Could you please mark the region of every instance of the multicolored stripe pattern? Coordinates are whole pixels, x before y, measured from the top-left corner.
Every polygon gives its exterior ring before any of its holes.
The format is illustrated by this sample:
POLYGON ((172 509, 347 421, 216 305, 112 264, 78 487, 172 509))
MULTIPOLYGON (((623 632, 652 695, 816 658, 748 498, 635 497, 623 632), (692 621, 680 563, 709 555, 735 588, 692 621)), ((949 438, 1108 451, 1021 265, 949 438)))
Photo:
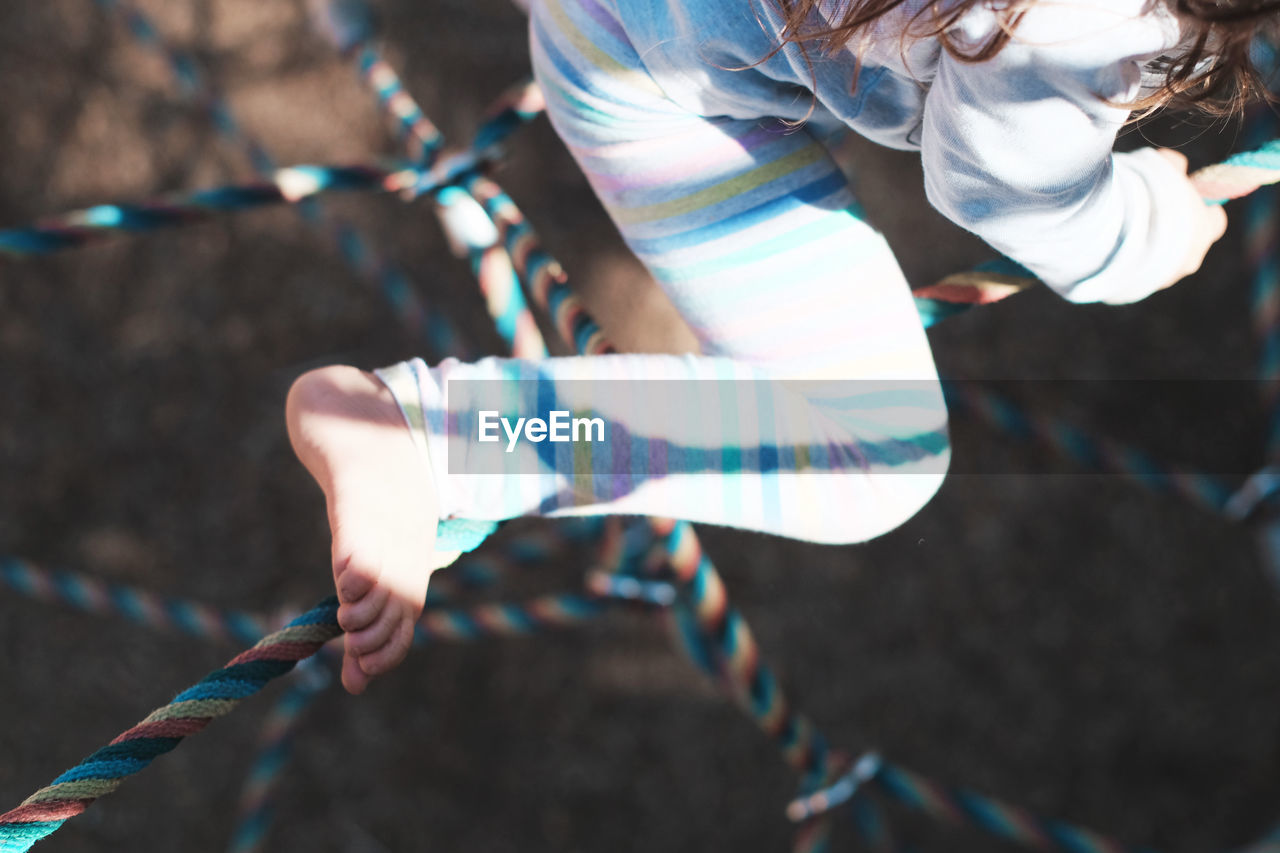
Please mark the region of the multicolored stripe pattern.
POLYGON ((103 615, 119 615, 136 624, 158 629, 178 632, 202 639, 227 643, 242 644, 256 642, 267 633, 269 619, 238 611, 222 611, 204 604, 177 597, 161 596, 132 586, 108 583, 83 573, 49 570, 13 557, 0 557, 0 584, 35 600, 69 606, 82 611, 103 615))
MULTIPOLYGON (((540 332, 525 303, 509 254, 493 232, 492 222, 478 221, 468 208, 475 202, 450 183, 433 193, 442 225, 457 252, 468 257, 501 335, 518 357, 539 358, 547 354, 540 332)), ((326 5, 322 26, 341 51, 354 53, 361 76, 377 96, 398 129, 400 144, 405 148, 411 164, 430 169, 442 151, 444 138, 406 89, 393 67, 383 59, 372 38, 371 14, 365 4, 348 0, 330 0, 326 5)), ((530 81, 524 81, 503 92, 487 111, 470 147, 471 157, 480 161, 501 156, 500 146, 513 131, 541 113, 544 107, 539 89, 530 81)), ((441 351, 457 355, 461 354, 447 346, 441 351)), ((474 536, 464 540, 478 543, 474 536)), ((429 189, 425 186, 418 188, 419 193, 429 189)))
POLYGON ((276 165, 263 146, 246 134, 234 117, 225 99, 210 84, 194 55, 164 38, 148 17, 129 0, 94 0, 99 7, 119 17, 135 40, 144 47, 158 54, 164 59, 181 95, 202 107, 217 133, 245 153, 255 172, 265 175, 274 171, 276 165))
POLYGON ((363 165, 343 166, 303 165, 275 170, 263 181, 165 197, 134 204, 105 204, 51 218, 25 228, 0 230, 0 255, 29 256, 82 246, 122 234, 144 232, 205 221, 217 215, 283 204, 294 204, 326 193, 355 191, 402 192, 420 187, 426 181, 441 182, 450 176, 434 176, 417 169, 389 169, 363 165))
POLYGON ((1260 188, 1280 181, 1280 140, 1271 140, 1257 148, 1232 155, 1221 163, 1201 169, 1190 177, 1203 198, 1210 203, 1217 204, 1247 195, 1260 188))
POLYGON ((115 790, 124 780, 148 766, 155 758, 175 748, 183 739, 204 729, 212 720, 230 713, 240 702, 261 690, 268 682, 292 670, 297 662, 317 652, 325 643, 342 633, 336 621, 337 599, 331 597, 268 636, 161 707, 27 799, 15 809, 0 815, 0 852, 23 853, 37 841, 58 829, 65 821, 81 813, 97 799, 115 790))
MULTIPOLYGON (((483 552, 470 553, 432 576, 427 595, 426 608, 450 606, 463 594, 491 587, 501 578, 515 569, 544 564, 564 556, 570 546, 594 543, 599 546, 609 525, 605 517, 588 517, 524 532, 519 537, 498 543, 490 542, 483 552)), ((449 543, 440 543, 440 550, 463 550, 460 537, 449 543)), ((487 536, 493 526, 486 524, 479 530, 487 536)))
POLYGON ((398 75, 389 63, 384 60, 375 46, 366 42, 358 49, 356 62, 362 76, 370 87, 375 91, 383 108, 395 121, 400 142, 404 148, 409 162, 418 165, 427 166, 431 164, 443 143, 443 135, 427 118, 415 101, 408 93, 398 75))
MULTIPOLYGON (((650 527, 664 554, 678 591, 673 613, 679 639, 691 660, 729 694, 755 722, 759 729, 780 748, 785 763, 800 776, 802 789, 809 790, 825 785, 842 774, 848 761, 842 753, 830 749, 825 738, 790 703, 775 676, 762 660, 756 640, 743 615, 729 603, 727 590, 713 562, 706 555, 690 524, 666 519, 650 519, 650 527)), ((795 853, 812 853, 825 850, 831 826, 829 815, 820 814, 812 819, 802 819, 792 848, 795 853)))
POLYGON ((425 610, 415 629, 414 645, 424 645, 441 641, 460 642, 492 637, 507 637, 527 635, 547 629, 572 627, 595 618, 603 612, 605 600, 570 594, 542 596, 522 603, 503 602, 483 604, 468 608, 436 608, 425 610))
MULTIPOLYGON (((804 777, 808 786, 816 785, 843 769, 843 756, 827 749, 826 743, 809 722, 790 708, 774 676, 761 662, 754 636, 739 612, 729 606, 724 586, 710 559, 705 556, 691 524, 655 519, 650 527, 657 550, 647 544, 643 526, 632 528, 642 533, 641 540, 627 543, 616 524, 608 528, 606 566, 612 571, 593 573, 588 582, 592 591, 661 606, 673 604, 677 620, 685 621, 686 629, 681 635, 692 658, 730 690, 763 730, 782 746, 785 760, 804 777), (662 554, 660 563, 648 563, 649 573, 665 565, 672 571, 674 585, 621 573, 640 554, 662 554), (721 674, 732 676, 729 682, 720 680, 721 674)), ((576 351, 583 354, 616 351, 600 329, 573 296, 563 270, 541 248, 516 206, 494 182, 482 177, 472 177, 467 187, 498 227, 518 271, 537 307, 551 315, 559 332, 576 351)), ((794 849, 802 852, 824 849, 830 826, 829 818, 822 817, 801 826, 794 849)))
MULTIPOLYGON (((458 362, 413 371, 422 399, 400 401, 405 408, 423 407, 427 423, 465 424, 438 409, 446 382, 516 377, 531 380, 561 408, 575 408, 560 380, 654 379, 743 381, 721 383, 749 394, 781 378, 830 380, 811 396, 788 393, 797 405, 794 418, 755 418, 740 436, 725 436, 723 459, 701 452, 700 424, 719 419, 732 426, 739 406, 768 406, 773 386, 760 391, 761 398, 708 401, 723 408, 693 420, 674 416, 638 426, 625 402, 593 412, 636 438, 627 446, 557 457, 547 477, 526 476, 510 487, 491 478, 452 479, 444 512, 449 517, 490 518, 606 511, 639 514, 663 511, 694 520, 747 527, 817 541, 861 541, 896 525, 919 508, 941 481, 947 455, 945 411, 927 338, 900 270, 885 240, 865 222, 843 176, 820 139, 807 132, 750 121, 707 119, 675 106, 646 75, 606 10, 589 0, 547 1, 532 10, 533 54, 549 113, 628 242, 659 280, 709 350, 705 358, 630 354, 589 361, 570 359, 458 362), (910 379, 912 391, 885 402, 871 402, 876 393, 833 385, 842 380, 883 380, 910 379)), ((491 219, 525 265, 534 300, 551 302, 567 291, 554 264, 533 253, 534 239, 509 199, 473 181, 491 219)), ((581 348, 607 351, 603 335, 589 326, 579 306, 569 300, 548 309, 581 348)))
POLYGON ((1179 497, 1194 505, 1214 513, 1222 513, 1226 511, 1234 493, 1233 487, 1220 478, 1157 460, 1141 450, 1105 437, 1092 435, 1066 422, 1028 413, 1003 396, 973 383, 943 383, 951 410, 974 416, 1014 438, 1033 441, 1094 471, 1119 475, 1150 490, 1179 497))
POLYGON ((1143 848, 1134 848, 1091 831, 1064 822, 1040 818, 1020 808, 964 789, 948 787, 890 763, 877 754, 871 753, 864 756, 832 785, 791 802, 786 813, 792 820, 804 820, 839 807, 873 789, 895 802, 926 814, 942 822, 978 829, 1004 840, 1047 853, 1151 853, 1143 848))
MULTIPOLYGON (((1263 463, 1259 470, 1249 477, 1228 506, 1229 518, 1259 522, 1259 549, 1272 582, 1280 585, 1280 517, 1277 513, 1277 497, 1280 493, 1280 241, 1277 205, 1280 200, 1280 192, 1272 185, 1250 195, 1244 207, 1244 241, 1246 266, 1252 279, 1252 312, 1255 336, 1258 343, 1258 375, 1261 407, 1265 421, 1265 441, 1263 463)), ((1268 104, 1257 109, 1246 121, 1246 144, 1255 145, 1270 135, 1276 124, 1276 118, 1268 104)), ((1274 53, 1269 60, 1274 65, 1274 53)))
POLYGON ((312 656, 301 663, 285 693, 279 698, 266 718, 259 736, 257 752, 242 789, 237 812, 237 822, 227 848, 228 853, 256 853, 264 848, 274 816, 276 795, 294 749, 295 734, 304 713, 331 682, 330 674, 312 656))
MULTIPOLYGON (((622 534, 617 524, 605 525, 601 565, 615 571, 670 572, 675 584, 619 574, 592 574, 589 582, 596 593, 673 607, 692 658, 722 683, 781 748, 789 763, 805 777, 805 787, 826 786, 794 803, 789 815, 803 823, 796 850, 821 849, 831 809, 852 801, 858 824, 875 849, 888 849, 883 823, 860 789, 870 783, 890 798, 943 820, 971 825, 1038 849, 1093 853, 1131 849, 1087 831, 1034 817, 1013 807, 962 790, 950 789, 877 759, 849 766, 789 705, 769 670, 761 662, 756 642, 740 613, 730 606, 721 579, 687 523, 653 519, 648 528, 655 548, 622 534)), ((337 636, 336 601, 327 600, 201 681, 10 812, 0 816, 0 852, 23 851, 189 735, 194 733, 337 636)), ((233 638, 259 630, 250 617, 224 617, 197 605, 158 598, 64 573, 43 573, 17 561, 0 561, 0 578, 18 591, 99 612, 123 612, 149 624, 168 624, 198 636, 233 638)), ((438 611, 421 636, 426 639, 466 639, 496 634, 525 633, 537 624, 567 624, 594 615, 600 603, 571 595, 538 600, 516 610, 504 605, 438 611)), ((323 685, 303 680, 282 697, 264 733, 264 749, 246 787, 244 818, 231 849, 246 851, 259 847, 269 811, 269 794, 287 752, 289 735, 307 699, 323 685)), ((533 283, 534 298, 545 308, 569 302, 566 281, 552 259, 541 260, 535 239, 502 191, 471 174, 466 187, 494 220, 521 279, 533 283), (537 275, 550 266, 558 273, 537 275)), ((925 295, 938 302, 990 302, 997 291, 976 278, 952 278, 925 295)), ((595 325, 589 335, 572 334, 584 325, 557 323, 583 351, 611 350, 595 325)), ((500 128, 521 115, 516 109, 494 125, 500 128)), ((1260 169, 1255 161, 1245 161, 1245 168, 1260 169)), ((582 324, 591 322, 579 308, 582 324)))
MULTIPOLYGON (((469 352, 467 344, 440 313, 427 311, 405 272, 376 250, 372 241, 349 222, 333 215, 314 199, 300 202, 297 209, 304 222, 316 229, 325 232, 349 267, 379 291, 408 331, 423 339, 435 352, 460 354, 469 352)), ((164 58, 180 92, 205 110, 218 134, 245 154, 257 175, 268 176, 275 172, 278 166, 263 146, 239 125, 225 100, 201 71, 198 60, 188 51, 165 38, 130 0, 97 0, 100 6, 119 16, 138 42, 164 58)), ((363 37, 373 25, 367 5, 359 1, 335 0, 331 5, 342 15, 349 37, 363 37)))
MULTIPOLYGON (((914 290, 923 322, 928 326, 975 306, 992 304, 1036 285, 1035 277, 1015 262, 1006 257, 971 270, 950 275, 935 284, 914 290)), ((1246 196, 1280 181, 1280 140, 1264 141, 1255 131, 1251 144, 1258 147, 1231 156, 1222 162, 1200 169, 1191 175, 1192 182, 1207 204, 1222 204, 1229 200, 1246 196)), ((1248 241, 1250 257, 1261 278, 1280 276, 1276 269, 1259 266, 1262 259, 1269 259, 1273 268, 1276 263, 1275 254, 1256 243, 1273 241, 1271 222, 1273 215, 1269 192, 1255 195, 1246 215, 1250 223, 1248 241)), ((1260 323, 1273 323, 1276 315, 1275 284, 1261 284, 1258 289, 1257 315, 1260 323)), ((1273 353, 1267 356, 1277 363, 1270 368, 1280 376, 1280 355, 1273 353)), ((1268 122, 1258 118, 1254 126, 1267 126, 1268 122)))
POLYGON ((894 801, 925 813, 939 821, 979 829, 998 837, 1032 849, 1057 853, 1151 853, 1148 849, 1131 847, 1091 831, 1058 821, 1039 818, 1020 808, 958 788, 951 788, 889 763, 881 762, 876 772, 869 780, 877 789, 894 801))
MULTIPOLYGON (((1280 463, 1280 241, 1280 229, 1277 225, 1277 205, 1280 195, 1274 187, 1266 187, 1251 195, 1244 207, 1245 259, 1252 278, 1252 313, 1254 320, 1254 330, 1260 349, 1258 372, 1261 389, 1261 400, 1268 419, 1266 437, 1265 460, 1271 464, 1280 463)), ((1246 120, 1246 144, 1257 145, 1270 136, 1276 124, 1276 118, 1267 105, 1256 109, 1246 120)), ((1276 160, 1280 162, 1280 142, 1271 142, 1264 146, 1276 160)))
POLYGON ((605 338, 602 329, 586 311, 569 286, 567 276, 560 264, 546 252, 535 232, 510 197, 492 180, 482 175, 474 175, 466 181, 465 188, 489 216, 497 231, 499 240, 507 249, 517 276, 536 303, 544 306, 562 340, 570 343, 579 354, 597 355, 615 351, 605 338))
POLYGON ((545 343, 525 300, 520 284, 520 278, 509 253, 493 223, 476 199, 463 188, 447 187, 435 195, 442 225, 469 260, 487 307, 499 334, 516 357, 531 359, 545 358, 548 353, 545 343))

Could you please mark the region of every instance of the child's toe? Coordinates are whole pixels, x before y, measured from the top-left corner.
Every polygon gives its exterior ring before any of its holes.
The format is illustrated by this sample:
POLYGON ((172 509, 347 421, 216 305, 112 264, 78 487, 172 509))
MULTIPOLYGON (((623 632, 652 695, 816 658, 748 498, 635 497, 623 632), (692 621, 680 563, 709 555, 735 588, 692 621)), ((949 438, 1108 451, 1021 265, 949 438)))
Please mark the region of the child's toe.
POLYGON ((363 656, 382 648, 390 640, 398 625, 404 618, 399 608, 389 607, 384 609, 373 622, 366 627, 353 633, 348 632, 347 641, 347 646, 354 654, 363 656))
POLYGON ((376 588, 380 575, 380 570, 369 561, 358 556, 353 556, 335 562, 335 586, 339 599, 344 602, 356 602, 376 588))
POLYGON ((361 669, 358 656, 352 651, 349 645, 346 645, 341 672, 341 681, 347 692, 353 695, 358 695, 364 692, 370 680, 369 676, 361 669))
POLYGON ((338 624, 347 633, 359 631, 368 627, 386 610, 390 592, 386 587, 375 586, 368 594, 355 601, 347 601, 340 591, 339 597, 342 602, 337 613, 338 624))
POLYGON ((359 667, 368 676, 380 675, 392 669, 404 659, 411 645, 414 623, 412 619, 404 618, 396 622, 389 638, 382 647, 359 658, 359 667))

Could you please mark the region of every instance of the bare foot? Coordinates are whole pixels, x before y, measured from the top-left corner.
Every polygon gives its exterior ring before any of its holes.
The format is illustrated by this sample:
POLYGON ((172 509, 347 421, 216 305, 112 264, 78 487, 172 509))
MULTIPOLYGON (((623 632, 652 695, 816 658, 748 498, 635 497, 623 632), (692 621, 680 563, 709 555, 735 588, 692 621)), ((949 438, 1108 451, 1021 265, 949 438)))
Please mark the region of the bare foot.
POLYGON ((434 551, 438 504, 426 460, 417 448, 390 391, 375 376, 352 367, 332 366, 305 373, 291 386, 286 405, 288 431, 295 453, 325 493, 332 536, 333 575, 340 606, 336 618, 346 633, 342 683, 351 694, 362 693, 371 679, 397 666, 410 649, 414 626, 423 609, 430 573, 457 556, 434 551))

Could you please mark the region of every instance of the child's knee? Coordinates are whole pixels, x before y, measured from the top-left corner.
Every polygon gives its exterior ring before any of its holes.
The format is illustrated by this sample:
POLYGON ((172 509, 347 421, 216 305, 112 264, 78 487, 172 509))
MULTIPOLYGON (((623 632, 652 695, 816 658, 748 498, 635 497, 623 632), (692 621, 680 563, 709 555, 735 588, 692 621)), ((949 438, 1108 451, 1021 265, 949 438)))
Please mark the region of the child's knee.
POLYGON ((833 523, 825 524, 819 536, 806 537, 831 544, 849 544, 867 541, 891 532, 918 514, 940 490, 949 469, 951 453, 947 423, 944 415, 935 424, 906 439, 899 439, 886 442, 852 441, 849 450, 854 455, 861 454, 861 465, 838 477, 840 484, 833 501, 839 511, 833 523))
POLYGON ((889 532, 917 515, 933 498, 941 488, 949 469, 951 450, 944 427, 942 432, 940 444, 930 450, 929 455, 905 471, 882 476, 880 486, 885 502, 884 518, 885 526, 876 536, 889 532))

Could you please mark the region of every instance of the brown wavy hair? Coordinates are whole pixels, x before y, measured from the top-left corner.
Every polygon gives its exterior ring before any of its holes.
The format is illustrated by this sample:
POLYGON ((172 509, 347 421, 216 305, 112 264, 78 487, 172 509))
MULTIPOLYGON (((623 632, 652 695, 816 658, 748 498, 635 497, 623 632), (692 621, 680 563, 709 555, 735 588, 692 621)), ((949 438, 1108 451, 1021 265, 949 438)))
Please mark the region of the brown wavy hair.
MULTIPOLYGON (((1161 88, 1152 95, 1128 106, 1144 110, 1166 105, 1185 108, 1192 107, 1214 115, 1226 115, 1240 110, 1256 97, 1277 100, 1269 95, 1264 73, 1255 65, 1249 48, 1256 36, 1269 36, 1274 41, 1280 30, 1280 0, 1150 0, 1152 7, 1163 3, 1182 22, 1185 48, 1179 55, 1161 58, 1158 66, 1165 76, 1161 88)), ((903 35, 904 40, 934 37, 948 54, 962 61, 976 63, 992 58, 1013 38, 1022 15, 1038 0, 953 0, 933 0, 921 8, 903 35), (964 14, 979 4, 993 6, 1001 26, 986 42, 978 45, 959 45, 948 33, 964 14)), ((781 45, 797 44, 808 58, 807 49, 815 45, 823 54, 832 55, 851 45, 860 59, 875 20, 904 4, 907 0, 849 0, 839 15, 824 28, 811 25, 820 0, 772 0, 786 21, 780 36, 781 45)))

